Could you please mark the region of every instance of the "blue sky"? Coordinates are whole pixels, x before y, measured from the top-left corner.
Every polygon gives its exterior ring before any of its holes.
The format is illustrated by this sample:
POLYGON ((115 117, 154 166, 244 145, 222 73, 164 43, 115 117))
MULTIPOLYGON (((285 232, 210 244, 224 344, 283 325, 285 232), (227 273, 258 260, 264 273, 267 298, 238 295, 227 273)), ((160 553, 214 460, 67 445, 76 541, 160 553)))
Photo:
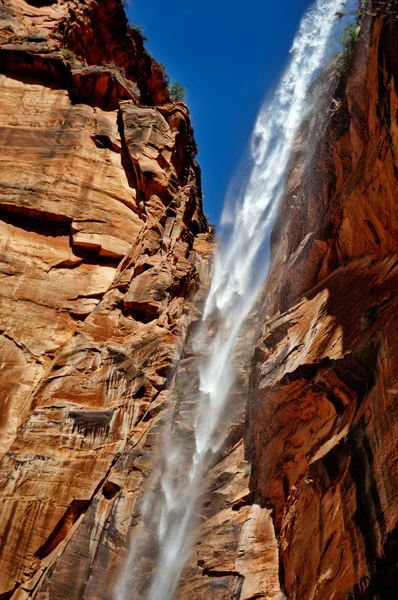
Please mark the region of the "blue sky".
POLYGON ((131 23, 141 25, 149 39, 146 45, 157 61, 164 63, 171 80, 179 80, 187 90, 186 102, 190 110, 199 152, 198 159, 202 169, 202 179, 204 195, 204 209, 212 223, 218 223, 229 182, 243 157, 257 113, 266 94, 274 88, 288 59, 290 48, 301 17, 312 2, 305 0, 194 0, 175 0, 171 3, 163 0, 131 0, 127 13, 131 23))

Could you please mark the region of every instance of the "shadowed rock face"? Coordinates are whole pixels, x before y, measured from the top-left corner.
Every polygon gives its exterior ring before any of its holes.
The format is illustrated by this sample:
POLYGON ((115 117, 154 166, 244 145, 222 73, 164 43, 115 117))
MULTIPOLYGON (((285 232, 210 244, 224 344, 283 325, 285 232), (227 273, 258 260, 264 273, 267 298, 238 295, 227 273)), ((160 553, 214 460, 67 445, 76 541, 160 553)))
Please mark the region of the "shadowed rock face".
POLYGON ((128 28, 121 2, 29 2, 9 0, 0 4, 0 125, 1 129, 0 266, 0 384, 2 392, 0 411, 0 566, 0 597, 82 598, 85 591, 91 597, 89 573, 103 572, 94 579, 104 598, 112 594, 113 581, 106 571, 118 572, 115 549, 125 547, 137 489, 147 473, 134 466, 156 416, 170 404, 170 383, 190 325, 199 314, 195 306, 206 289, 212 240, 202 211, 199 168, 194 159, 196 150, 186 105, 171 103, 158 64, 145 52, 140 34, 128 28), (102 543, 105 528, 111 537, 111 546, 102 543))
POLYGON ((279 539, 280 581, 288 599, 392 598, 396 592, 397 530, 397 376, 398 348, 396 339, 398 275, 397 216, 397 89, 396 6, 389 6, 389 14, 363 15, 361 30, 346 78, 337 87, 327 112, 307 123, 301 144, 312 138, 317 119, 324 119, 325 135, 317 143, 309 164, 300 165, 300 144, 286 196, 274 232, 274 258, 267 288, 268 315, 255 351, 251 376, 247 423, 247 455, 252 463, 251 492, 273 509, 274 524, 279 539))
MULTIPOLYGON (((193 408, 198 386, 194 348, 195 326, 207 284, 212 240, 201 208, 199 171, 187 107, 170 103, 158 64, 145 52, 140 34, 128 28, 120 1, 52 2, 5 0, 0 6, 1 240, 0 348, 2 397, 0 407, 0 598, 52 600, 109 599, 126 560, 128 543, 141 519, 142 497, 158 461, 162 422, 171 412, 184 449, 193 444, 183 418, 193 408)), ((302 129, 273 238, 273 257, 269 280, 235 350, 238 374, 228 411, 230 426, 225 443, 214 460, 198 510, 198 535, 176 591, 178 600, 208 599, 329 600, 395 598, 397 586, 397 451, 398 329, 397 112, 398 57, 395 3, 380 11, 379 3, 361 17, 361 30, 347 75, 339 78, 331 66, 318 80, 315 110, 302 129)), ((141 568, 147 579, 153 568, 150 555, 141 568)))
POLYGON ((315 108, 297 141, 287 189, 273 233, 271 270, 256 316, 261 328, 250 367, 245 369, 239 405, 242 412, 248 399, 243 439, 245 452, 237 440, 210 474, 202 517, 208 519, 199 529, 198 540, 184 572, 177 597, 186 598, 330 600, 395 598, 397 587, 397 389, 398 365, 397 326, 398 257, 397 236, 397 68, 397 4, 386 3, 361 14, 361 29, 347 74, 339 78, 331 64, 314 85, 315 108))

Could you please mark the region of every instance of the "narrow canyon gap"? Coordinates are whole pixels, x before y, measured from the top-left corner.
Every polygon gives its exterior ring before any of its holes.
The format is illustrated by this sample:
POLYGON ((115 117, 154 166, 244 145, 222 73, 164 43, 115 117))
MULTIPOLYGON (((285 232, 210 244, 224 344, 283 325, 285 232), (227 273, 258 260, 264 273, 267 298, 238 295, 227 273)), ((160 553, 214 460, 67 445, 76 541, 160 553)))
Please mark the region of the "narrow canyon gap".
MULTIPOLYGON (((127 597, 170 600, 174 597, 181 571, 189 555, 197 524, 198 497, 204 490, 203 484, 210 466, 223 446, 233 424, 230 420, 230 393, 234 387, 239 364, 250 362, 254 336, 247 336, 248 351, 243 351, 237 365, 233 358, 243 325, 255 303, 268 270, 269 241, 292 154, 292 146, 302 122, 312 111, 309 89, 326 60, 329 39, 336 31, 338 9, 342 7, 341 0, 318 0, 303 19, 291 51, 292 58, 272 99, 266 102, 257 118, 251 142, 250 170, 241 195, 225 207, 222 219, 222 245, 215 252, 209 292, 205 305, 202 322, 195 331, 193 347, 198 359, 191 369, 199 371, 198 393, 193 404, 192 390, 181 391, 176 407, 165 424, 162 441, 156 451, 155 463, 158 467, 152 477, 152 483, 143 501, 141 522, 132 538, 128 560, 120 578, 115 598, 121 600, 127 597), (152 562, 153 570, 148 572, 144 565, 152 562)), ((239 595, 245 597, 245 585, 241 576, 239 595)), ((181 381, 177 373, 176 386, 181 381)))
POLYGON ((336 34, 341 2, 320 0, 301 25, 288 68, 272 102, 263 106, 252 137, 252 163, 241 198, 224 210, 222 242, 218 251, 202 210, 200 174, 188 108, 170 98, 161 67, 146 52, 140 32, 128 26, 120 0, 74 2, 3 0, 0 5, 1 247, 0 340, 1 373, 0 436, 0 598, 17 600, 144 599, 349 599, 392 599, 398 588, 397 563, 397 309, 397 86, 397 2, 365 2, 359 8, 358 23, 339 56, 330 56, 329 42, 336 34))

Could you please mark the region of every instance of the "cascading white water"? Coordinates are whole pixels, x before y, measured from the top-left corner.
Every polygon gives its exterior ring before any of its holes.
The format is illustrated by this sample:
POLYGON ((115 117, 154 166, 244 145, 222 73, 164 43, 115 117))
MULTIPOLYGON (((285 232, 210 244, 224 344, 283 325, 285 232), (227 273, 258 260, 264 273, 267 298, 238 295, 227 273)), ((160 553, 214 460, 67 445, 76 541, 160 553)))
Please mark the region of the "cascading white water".
POLYGON ((218 448, 225 432, 224 425, 225 409, 228 397, 235 380, 232 365, 232 356, 242 325, 253 306, 266 277, 269 253, 267 247, 284 183, 292 146, 301 123, 309 110, 307 92, 317 73, 325 62, 328 46, 336 25, 336 14, 346 3, 341 0, 318 0, 302 20, 291 51, 291 60, 272 99, 263 106, 257 119, 251 141, 251 169, 244 191, 232 206, 225 207, 222 219, 222 243, 219 251, 215 254, 212 278, 201 327, 202 346, 206 344, 206 357, 200 366, 200 398, 192 424, 194 439, 188 457, 186 444, 182 449, 173 432, 174 422, 168 424, 159 460, 159 471, 142 507, 142 522, 131 544, 129 556, 116 592, 116 600, 169 600, 173 597, 181 571, 188 557, 195 523, 194 514, 209 458, 218 448), (143 584, 139 570, 145 563, 145 552, 155 556, 155 569, 148 583, 143 584), (217 329, 209 345, 208 322, 213 323, 216 314, 217 329))

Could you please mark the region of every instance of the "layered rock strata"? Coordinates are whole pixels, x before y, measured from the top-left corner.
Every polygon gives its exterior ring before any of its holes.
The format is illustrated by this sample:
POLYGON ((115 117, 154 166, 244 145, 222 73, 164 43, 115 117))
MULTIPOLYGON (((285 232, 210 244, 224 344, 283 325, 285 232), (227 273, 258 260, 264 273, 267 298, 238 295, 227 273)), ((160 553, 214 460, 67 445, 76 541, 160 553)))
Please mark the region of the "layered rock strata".
POLYGON ((340 63, 332 63, 319 77, 313 89, 314 110, 302 127, 294 152, 287 188, 273 233, 271 271, 256 315, 262 326, 241 399, 243 407, 248 399, 243 435, 209 475, 209 491, 202 514, 211 518, 200 527, 197 542, 180 583, 178 598, 329 600, 396 598, 397 582, 397 442, 398 436, 396 403, 398 348, 396 343, 398 274, 397 219, 397 90, 398 72, 396 3, 375 3, 362 9, 359 35, 343 74, 340 63))
MULTIPOLYGON (((193 408, 197 392, 194 328, 207 279, 211 242, 201 210, 199 174, 187 108, 170 103, 159 66, 145 53, 139 33, 128 30, 120 2, 28 2, 8 0, 0 5, 2 111, 2 238, 1 347, 3 373, 1 490, 2 496, 0 593, 2 598, 53 600, 105 599, 112 596, 127 559, 129 543, 141 521, 143 496, 162 449, 161 427, 168 413, 174 415, 182 444, 190 440, 184 417, 193 408)), ((315 108, 298 138, 286 192, 273 234, 272 265, 265 290, 244 331, 236 354, 238 377, 228 410, 230 424, 224 446, 215 458, 197 511, 198 535, 175 594, 178 599, 302 600, 395 599, 397 580, 397 527, 396 410, 397 380, 396 305, 398 252, 396 231, 398 70, 396 3, 375 2, 361 11, 360 33, 345 73, 331 65, 314 85, 315 108)), ((139 565, 144 581, 151 577, 154 556, 139 565)))
MULTIPOLYGON (((199 167, 195 161, 196 148, 186 105, 171 102, 159 65, 145 51, 141 35, 129 26, 120 1, 30 2, 7 0, 0 4, 0 123, 1 131, 0 224, 1 232, 0 355, 1 359, 0 474, 0 598, 82 598, 92 571, 110 566, 102 560, 104 532, 113 528, 118 543, 107 550, 112 553, 125 543, 137 487, 147 474, 131 467, 135 455, 144 446, 154 417, 168 404, 170 383, 191 322, 198 318, 195 305, 206 285, 212 240, 202 211, 199 167)), ((101 592, 109 597, 109 587, 101 592)), ((96 597, 88 588, 88 597, 96 597)))
POLYGON ((274 232, 274 256, 267 289, 268 316, 255 351, 251 375, 247 425, 247 456, 252 464, 251 489, 260 502, 272 508, 279 549, 279 573, 282 589, 290 600, 365 598, 392 599, 398 588, 397 569, 397 411, 396 402, 398 346, 396 342, 398 274, 397 215, 397 48, 396 5, 375 3, 371 10, 363 11, 360 30, 347 71, 340 80, 328 102, 304 127, 288 188, 274 232), (315 140, 314 152, 305 163, 301 158, 315 140), (320 120, 324 134, 316 140, 320 120))

